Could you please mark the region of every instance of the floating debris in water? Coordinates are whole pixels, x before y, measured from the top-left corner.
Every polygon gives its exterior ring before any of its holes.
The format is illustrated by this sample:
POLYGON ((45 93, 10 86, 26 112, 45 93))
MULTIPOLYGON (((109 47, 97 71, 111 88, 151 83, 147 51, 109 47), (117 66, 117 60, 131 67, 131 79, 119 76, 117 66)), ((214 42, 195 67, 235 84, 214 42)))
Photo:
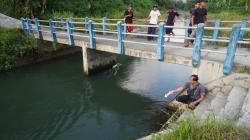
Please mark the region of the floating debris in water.
POLYGON ((118 72, 120 68, 121 65, 122 67, 122 64, 118 63, 112 67, 112 72, 114 76, 117 75, 118 72))

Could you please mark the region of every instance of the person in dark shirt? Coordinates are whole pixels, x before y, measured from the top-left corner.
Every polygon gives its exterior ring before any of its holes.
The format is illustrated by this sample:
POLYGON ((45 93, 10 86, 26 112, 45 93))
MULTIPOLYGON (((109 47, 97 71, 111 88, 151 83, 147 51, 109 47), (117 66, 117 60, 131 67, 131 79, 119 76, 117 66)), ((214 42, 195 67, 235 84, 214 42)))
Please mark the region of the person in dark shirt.
MULTIPOLYGON (((180 16, 179 15, 179 14, 175 9, 171 7, 170 9, 169 7, 168 14, 166 25, 169 26, 174 26, 175 20, 176 22, 176 17, 180 16)), ((173 28, 169 27, 169 29, 167 26, 166 30, 166 34, 169 35, 173 35, 174 36, 175 35, 173 31, 173 28)), ((167 42, 169 42, 170 38, 169 37, 167 42)))
MULTIPOLYGON (((193 14, 195 11, 195 9, 199 8, 200 4, 201 3, 196 3, 194 7, 190 9, 190 20, 189 27, 193 27, 192 26, 192 18, 193 14)), ((188 29, 188 36, 190 36, 192 32, 192 29, 190 29, 192 28, 188 29)))
POLYGON ((207 9, 205 8, 200 7, 202 8, 198 8, 194 10, 192 21, 192 25, 197 25, 201 23, 205 23, 204 24, 206 23, 207 9))
MULTIPOLYGON (((134 16, 132 9, 132 5, 130 3, 128 6, 128 10, 127 10, 124 12, 125 22, 127 25, 132 24, 133 24, 133 20, 134 16)), ((133 30, 133 26, 127 26, 127 30, 130 34, 133 30)))
MULTIPOLYGON (((201 23, 205 25, 206 27, 207 23, 207 9, 205 8, 205 4, 206 4, 205 0, 199 0, 195 3, 199 5, 199 7, 195 9, 193 13, 192 12, 192 17, 191 22, 193 27, 197 27, 197 25, 201 23)), ((185 47, 189 47, 190 39, 185 39, 184 46, 185 47)), ((191 38, 194 38, 196 33, 196 29, 193 29, 191 34, 190 35, 191 38)))

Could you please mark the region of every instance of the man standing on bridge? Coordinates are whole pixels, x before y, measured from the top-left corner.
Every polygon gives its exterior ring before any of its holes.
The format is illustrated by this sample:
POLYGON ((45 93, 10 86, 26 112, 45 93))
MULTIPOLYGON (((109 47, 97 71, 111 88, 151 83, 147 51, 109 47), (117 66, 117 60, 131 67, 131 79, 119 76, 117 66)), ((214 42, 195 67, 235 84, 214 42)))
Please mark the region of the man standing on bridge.
MULTIPOLYGON (((195 3, 198 4, 198 8, 195 9, 192 14, 192 18, 191 21, 192 27, 197 27, 198 24, 204 24, 205 27, 207 24, 207 8, 206 10, 205 6, 207 2, 207 0, 199 0, 195 3)), ((190 39, 185 39, 184 46, 185 47, 189 47, 190 39)), ((196 29, 193 29, 191 34, 190 36, 191 38, 195 37, 196 31, 196 29)))
MULTIPOLYGON (((176 17, 179 17, 179 13, 177 12, 175 8, 171 7, 170 7, 167 13, 168 14, 167 19, 166 26, 174 26, 176 19, 176 17)), ((169 35, 175 36, 174 31, 173 33, 173 29, 174 28, 168 27, 166 29, 166 34, 169 36, 171 36, 169 35)), ((168 42, 170 41, 170 38, 168 37, 167 43, 168 42)))
MULTIPOLYGON (((158 24, 158 19, 160 15, 161 17, 161 14, 159 10, 158 9, 157 5, 154 5, 153 7, 153 11, 152 9, 148 17, 148 18, 150 21, 149 20, 149 25, 154 26, 158 24)), ((148 27, 148 34, 151 35, 155 35, 156 31, 156 27, 148 27)), ((154 40, 154 37, 150 36, 148 36, 148 41, 154 40)))
POLYGON ((177 98, 176 100, 185 104, 188 104, 188 107, 191 109, 193 109, 200 103, 204 100, 206 95, 208 91, 207 90, 203 85, 198 82, 199 80, 199 79, 198 75, 191 75, 188 82, 183 86, 173 90, 169 91, 169 93, 181 93, 185 90, 187 90, 187 95, 182 95, 178 97, 177 98))
MULTIPOLYGON (((190 9, 189 14, 190 12, 190 22, 189 27, 192 27, 192 20, 193 14, 198 7, 199 9, 200 3, 196 3, 194 7, 190 9)), ((192 29, 190 29, 192 28, 188 29, 188 35, 190 38, 191 32, 192 34, 192 29)))

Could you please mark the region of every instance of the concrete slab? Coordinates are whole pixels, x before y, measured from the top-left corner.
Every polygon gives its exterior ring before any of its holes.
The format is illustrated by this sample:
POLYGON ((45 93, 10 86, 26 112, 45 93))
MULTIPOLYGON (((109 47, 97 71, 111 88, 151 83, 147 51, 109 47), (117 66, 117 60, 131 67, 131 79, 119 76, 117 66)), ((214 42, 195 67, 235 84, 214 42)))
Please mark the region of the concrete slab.
POLYGON ((221 111, 219 115, 222 119, 236 121, 239 117, 239 113, 243 105, 244 101, 245 98, 247 94, 247 90, 244 88, 237 86, 235 86, 229 94, 228 99, 227 97, 227 102, 225 106, 221 111))
POLYGON ((237 125, 247 129, 250 131, 250 88, 243 104, 240 114, 241 116, 238 121, 237 124, 237 125))

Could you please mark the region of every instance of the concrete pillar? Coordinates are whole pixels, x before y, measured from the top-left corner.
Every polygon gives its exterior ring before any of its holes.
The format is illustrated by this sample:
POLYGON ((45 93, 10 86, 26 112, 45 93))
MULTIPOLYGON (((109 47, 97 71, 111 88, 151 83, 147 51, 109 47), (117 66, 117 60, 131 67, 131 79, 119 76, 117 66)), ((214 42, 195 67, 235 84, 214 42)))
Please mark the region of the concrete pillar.
POLYGON ((84 74, 88 76, 92 74, 97 73, 104 70, 112 68, 112 66, 116 64, 117 60, 116 59, 116 55, 111 53, 105 52, 100 51, 92 49, 86 47, 82 47, 83 64, 84 74))
POLYGON ((218 79, 224 76, 223 73, 223 64, 221 63, 213 62, 204 60, 199 64, 201 65, 197 68, 193 68, 192 74, 196 74, 199 75, 200 81, 200 82, 204 84, 218 79))

